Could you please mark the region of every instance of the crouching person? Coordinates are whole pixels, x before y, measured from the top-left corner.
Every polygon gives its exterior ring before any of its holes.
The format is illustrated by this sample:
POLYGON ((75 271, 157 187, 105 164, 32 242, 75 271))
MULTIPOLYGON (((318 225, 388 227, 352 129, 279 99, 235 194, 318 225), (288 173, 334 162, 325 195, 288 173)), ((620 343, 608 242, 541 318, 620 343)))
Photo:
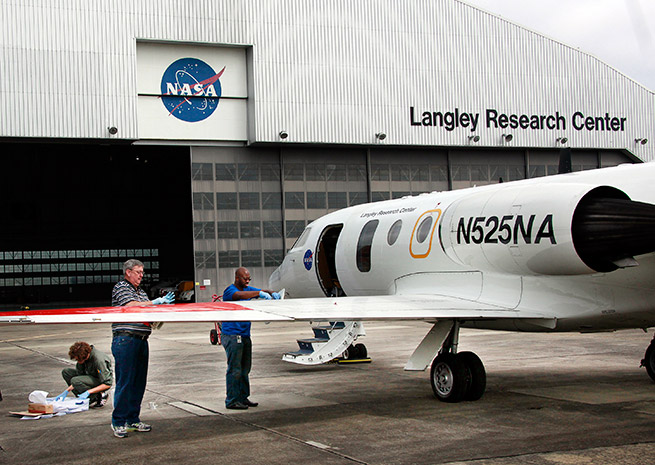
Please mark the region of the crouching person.
POLYGON ((65 399, 68 393, 72 391, 79 399, 89 399, 89 408, 103 407, 106 403, 108 398, 108 391, 114 383, 111 358, 85 342, 76 342, 69 348, 69 356, 71 360, 77 360, 75 368, 66 368, 62 370, 62 375, 68 387, 63 393, 56 397, 56 401, 65 399))

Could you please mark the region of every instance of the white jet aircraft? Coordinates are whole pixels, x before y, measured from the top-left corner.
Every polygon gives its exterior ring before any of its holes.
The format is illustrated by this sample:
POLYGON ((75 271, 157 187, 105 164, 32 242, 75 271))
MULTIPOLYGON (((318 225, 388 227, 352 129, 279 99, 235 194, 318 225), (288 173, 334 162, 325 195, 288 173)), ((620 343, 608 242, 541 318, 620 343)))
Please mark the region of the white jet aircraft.
MULTIPOLYGON (((484 394, 487 374, 481 361, 473 352, 457 352, 460 327, 536 332, 591 332, 655 326, 655 164, 646 163, 545 177, 453 191, 431 193, 350 207, 324 216, 310 223, 269 280, 269 289, 286 289, 285 300, 201 303, 139 307, 109 307, 82 309, 0 312, 0 322, 71 323, 137 321, 310 321, 423 320, 434 324, 405 365, 407 370, 424 370, 431 364, 430 379, 435 396, 444 401, 476 400, 484 394)), ((655 339, 641 362, 655 381, 655 339)))

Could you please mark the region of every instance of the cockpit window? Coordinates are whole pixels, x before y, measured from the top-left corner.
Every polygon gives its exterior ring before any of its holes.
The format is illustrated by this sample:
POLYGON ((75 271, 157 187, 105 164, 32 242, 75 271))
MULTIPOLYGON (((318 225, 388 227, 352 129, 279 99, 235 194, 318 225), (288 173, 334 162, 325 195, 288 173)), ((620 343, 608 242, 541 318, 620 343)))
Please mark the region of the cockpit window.
POLYGON ((388 245, 390 245, 390 246, 394 244, 398 238, 402 227, 402 220, 397 220, 397 221, 393 223, 393 224, 389 230, 387 238, 388 245))
POLYGON ((296 241, 291 248, 292 249, 298 248, 302 247, 305 243, 308 237, 311 230, 311 228, 307 227, 296 241))
POLYGON ((432 216, 427 216, 421 223, 418 228, 416 235, 416 239, 418 243, 423 243, 429 235, 431 228, 433 220, 432 216))
POLYGON ((357 268, 362 272, 369 272, 371 268, 371 247, 375 231, 379 223, 379 220, 371 220, 365 224, 360 234, 357 246, 356 257, 357 268))

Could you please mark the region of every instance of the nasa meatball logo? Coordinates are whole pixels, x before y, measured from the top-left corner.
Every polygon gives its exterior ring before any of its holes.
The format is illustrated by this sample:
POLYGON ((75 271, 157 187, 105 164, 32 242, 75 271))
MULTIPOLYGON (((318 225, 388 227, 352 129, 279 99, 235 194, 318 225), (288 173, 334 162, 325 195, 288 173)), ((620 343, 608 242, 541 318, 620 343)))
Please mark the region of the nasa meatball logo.
POLYGON ((172 63, 163 74, 161 84, 161 99, 169 114, 185 122, 198 122, 206 119, 213 114, 217 107, 221 96, 221 85, 219 79, 225 70, 225 67, 217 74, 212 67, 203 61, 195 58, 182 58, 172 63))
POLYGON ((312 266, 313 258, 313 252, 309 249, 305 252, 304 256, 303 261, 305 267, 308 271, 311 270, 312 266))

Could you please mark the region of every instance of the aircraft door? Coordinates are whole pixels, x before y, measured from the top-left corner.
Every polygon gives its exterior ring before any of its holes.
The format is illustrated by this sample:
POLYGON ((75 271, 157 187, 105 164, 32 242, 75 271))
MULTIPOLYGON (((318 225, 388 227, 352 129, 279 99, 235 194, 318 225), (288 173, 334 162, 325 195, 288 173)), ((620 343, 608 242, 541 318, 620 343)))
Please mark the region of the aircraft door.
POLYGON ((339 236, 343 228, 343 224, 328 225, 322 232, 316 248, 315 267, 319 283, 326 296, 333 297, 346 296, 342 288, 336 270, 336 249, 339 236))
POLYGON ((426 211, 419 216, 413 228, 409 249, 412 258, 419 259, 427 258, 432 250, 432 247, 437 245, 438 238, 435 233, 438 222, 442 213, 440 209, 434 209, 426 211))

